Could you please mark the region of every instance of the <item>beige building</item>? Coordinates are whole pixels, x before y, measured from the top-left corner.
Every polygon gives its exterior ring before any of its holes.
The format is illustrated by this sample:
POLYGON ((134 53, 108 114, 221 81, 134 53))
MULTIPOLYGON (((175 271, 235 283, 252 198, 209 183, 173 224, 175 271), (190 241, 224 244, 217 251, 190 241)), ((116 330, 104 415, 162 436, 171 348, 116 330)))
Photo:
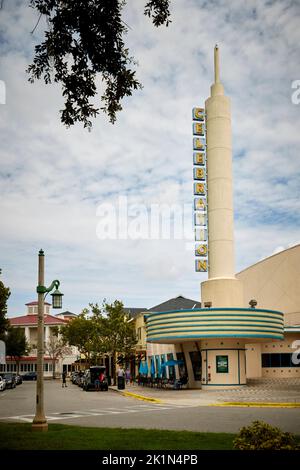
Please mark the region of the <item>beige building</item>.
POLYGON ((147 350, 153 372, 153 363, 157 365, 156 370, 160 370, 159 359, 172 364, 172 376, 179 373, 179 368, 183 365, 189 377, 188 385, 193 388, 214 389, 240 387, 247 384, 247 377, 291 377, 300 375, 293 342, 300 338, 299 317, 300 306, 299 297, 299 252, 296 247, 259 263, 236 275, 235 271, 234 248, 231 118, 230 99, 225 94, 220 77, 219 50, 217 45, 214 51, 214 80, 209 98, 205 102, 205 108, 193 108, 193 158, 195 226, 195 257, 196 271, 208 272, 208 279, 201 284, 201 295, 202 307, 187 307, 148 312, 146 316, 147 342, 151 344, 147 350))
MULTIPOLYGON (((300 244, 258 262, 237 274, 236 277, 243 283, 244 299, 244 307, 248 309, 250 300, 256 300, 257 306, 250 311, 255 315, 259 315, 260 307, 263 309, 283 312, 284 330, 284 336, 282 340, 275 339, 244 344, 245 356, 245 368, 244 383, 247 384, 247 379, 265 377, 300 377, 300 244)), ((202 370, 203 342, 197 339, 193 342, 185 341, 167 344, 147 343, 145 319, 149 314, 163 312, 171 317, 173 312, 181 312, 185 315, 194 311, 215 311, 211 309, 203 310, 199 302, 181 296, 140 312, 136 318, 136 330, 140 337, 137 348, 147 352, 147 362, 150 375, 152 357, 156 365, 169 359, 184 360, 186 370, 189 378, 188 387, 193 388, 201 388, 202 375, 207 372, 202 370)), ((167 367, 165 373, 167 378, 174 376, 179 379, 182 367, 175 364, 174 369, 167 367)), ((232 339, 232 350, 241 343, 238 339, 232 339)), ((224 339, 216 340, 212 346, 223 346, 224 339)), ((213 379, 216 380, 217 372, 212 368, 213 379)), ((235 352, 228 350, 227 354, 232 356, 235 352)), ((238 375, 233 379, 238 382, 238 375)), ((229 361, 234 358, 229 357, 229 361)))
MULTIPOLYGON (((21 358, 20 363, 20 373, 32 372, 36 372, 37 368, 37 334, 38 312, 38 302, 34 301, 26 304, 27 310, 25 315, 20 316, 9 319, 11 326, 24 329, 25 336, 30 347, 29 355, 21 358)), ((71 319, 77 316, 70 312, 63 312, 53 316, 51 313, 51 305, 45 301, 44 306, 44 341, 45 345, 44 366, 44 377, 52 377, 53 369, 53 361, 47 351, 47 345, 54 333, 54 328, 60 327, 64 325, 71 319)), ((55 372, 60 375, 63 370, 70 371, 72 365, 78 357, 78 353, 76 348, 73 347, 69 350, 73 353, 56 361, 55 372)), ((0 371, 5 372, 16 372, 17 367, 15 362, 10 357, 6 357, 6 364, 0 365, 0 371)))
POLYGON ((247 377, 251 378, 264 377, 300 377, 300 366, 292 362, 292 354, 295 353, 294 361, 297 361, 297 348, 299 352, 300 361, 300 245, 297 245, 274 255, 255 264, 237 274, 237 278, 242 281, 244 288, 244 300, 245 306, 250 299, 255 299, 258 307, 282 311, 284 315, 284 340, 272 343, 266 342, 259 344, 248 344, 246 353, 247 363, 247 377))

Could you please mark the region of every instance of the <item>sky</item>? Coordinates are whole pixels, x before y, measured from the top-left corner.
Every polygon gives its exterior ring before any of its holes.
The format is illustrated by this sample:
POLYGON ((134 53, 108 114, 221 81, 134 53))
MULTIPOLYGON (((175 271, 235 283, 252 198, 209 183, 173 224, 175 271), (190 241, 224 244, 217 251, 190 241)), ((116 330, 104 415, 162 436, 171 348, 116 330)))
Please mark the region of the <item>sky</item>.
MULTIPOLYGON (((144 0, 130 0, 124 11, 124 20, 129 26, 126 43, 137 62, 137 76, 144 88, 123 101, 123 110, 113 126, 103 114, 96 118, 91 133, 77 125, 67 130, 60 122, 59 110, 63 107, 60 86, 45 85, 42 81, 29 84, 25 69, 33 59, 34 46, 41 40, 46 24, 42 19, 32 35, 38 16, 25 0, 6 0, 0 12, 0 78, 6 89, 6 103, 0 105, 0 222, 0 264, 3 282, 12 289, 7 309, 9 317, 25 314, 25 303, 36 299, 38 250, 45 250, 46 285, 59 278, 64 296, 62 309, 78 313, 91 302, 122 300, 127 307, 151 307, 179 294, 199 301, 201 283, 208 275, 194 272, 194 256, 189 237, 145 239, 139 237, 107 239, 99 238, 99 224, 104 207, 117 207, 121 198, 127 198, 134 226, 146 223, 151 205, 191 207, 193 199, 192 154, 192 107, 204 105, 213 81, 213 49, 216 43, 220 46, 221 79, 232 105, 233 160, 236 272, 264 258, 300 242, 299 226, 300 216, 300 105, 292 102, 292 83, 300 78, 300 5, 298 1, 234 0, 171 0, 171 25, 157 29, 143 14, 144 0), (145 219, 134 220, 134 215, 146 207, 145 219)), ((191 214, 187 226, 193 224, 191 214)))

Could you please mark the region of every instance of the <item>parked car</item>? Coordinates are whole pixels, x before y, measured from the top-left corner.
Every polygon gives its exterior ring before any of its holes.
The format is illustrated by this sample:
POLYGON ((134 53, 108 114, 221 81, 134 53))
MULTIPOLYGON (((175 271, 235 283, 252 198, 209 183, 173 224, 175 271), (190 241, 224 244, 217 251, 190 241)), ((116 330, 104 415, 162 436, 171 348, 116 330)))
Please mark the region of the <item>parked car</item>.
POLYGON ((99 382, 99 387, 101 391, 107 391, 108 389, 108 382, 106 376, 106 367, 104 366, 93 366, 86 370, 85 373, 83 381, 83 390, 87 391, 90 390, 94 390, 96 389, 95 384, 95 382, 98 378, 99 382))
POLYGON ((11 373, 4 373, 2 376, 6 382, 6 388, 8 388, 12 389, 16 387, 16 385, 15 374, 11 373))
POLYGON ((71 380, 73 384, 76 384, 76 380, 78 375, 78 373, 79 372, 75 371, 71 373, 71 380))
POLYGON ((1 376, 0 377, 0 391, 1 391, 5 390, 6 386, 6 382, 4 378, 1 376))
POLYGON ((79 371, 78 375, 76 377, 76 384, 80 387, 84 386, 83 385, 83 381, 84 373, 83 371, 79 371))
POLYGON ((22 380, 28 381, 29 380, 36 381, 37 379, 37 373, 35 372, 28 372, 24 374, 23 373, 22 380))
POLYGON ((16 385, 18 385, 22 384, 23 380, 21 375, 19 374, 15 374, 16 385))

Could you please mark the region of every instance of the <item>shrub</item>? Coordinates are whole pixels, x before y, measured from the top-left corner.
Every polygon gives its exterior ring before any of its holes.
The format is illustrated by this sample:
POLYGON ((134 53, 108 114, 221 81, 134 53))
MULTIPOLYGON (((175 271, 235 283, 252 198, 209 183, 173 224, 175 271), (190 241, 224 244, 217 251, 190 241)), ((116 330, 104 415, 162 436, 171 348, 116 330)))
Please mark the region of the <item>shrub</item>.
POLYGON ((250 426, 241 428, 240 432, 233 442, 234 448, 238 450, 299 450, 300 446, 297 444, 293 435, 287 432, 283 432, 278 428, 260 421, 254 421, 250 426))

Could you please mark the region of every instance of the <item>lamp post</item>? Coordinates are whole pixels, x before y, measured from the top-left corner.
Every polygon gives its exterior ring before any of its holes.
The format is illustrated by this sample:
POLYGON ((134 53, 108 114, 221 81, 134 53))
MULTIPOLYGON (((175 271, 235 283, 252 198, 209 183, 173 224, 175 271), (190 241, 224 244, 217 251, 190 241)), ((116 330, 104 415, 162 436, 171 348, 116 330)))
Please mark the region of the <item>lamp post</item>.
POLYGON ((41 249, 38 256, 38 285, 36 290, 38 294, 38 329, 37 333, 38 337, 37 344, 37 371, 36 394, 36 411, 32 426, 32 430, 37 431, 48 431, 48 425, 44 411, 44 383, 43 379, 44 359, 44 300, 47 294, 51 292, 55 287, 55 290, 52 294, 52 308, 62 308, 62 298, 63 294, 58 290, 60 283, 58 280, 54 280, 48 288, 44 286, 44 251, 41 249))

